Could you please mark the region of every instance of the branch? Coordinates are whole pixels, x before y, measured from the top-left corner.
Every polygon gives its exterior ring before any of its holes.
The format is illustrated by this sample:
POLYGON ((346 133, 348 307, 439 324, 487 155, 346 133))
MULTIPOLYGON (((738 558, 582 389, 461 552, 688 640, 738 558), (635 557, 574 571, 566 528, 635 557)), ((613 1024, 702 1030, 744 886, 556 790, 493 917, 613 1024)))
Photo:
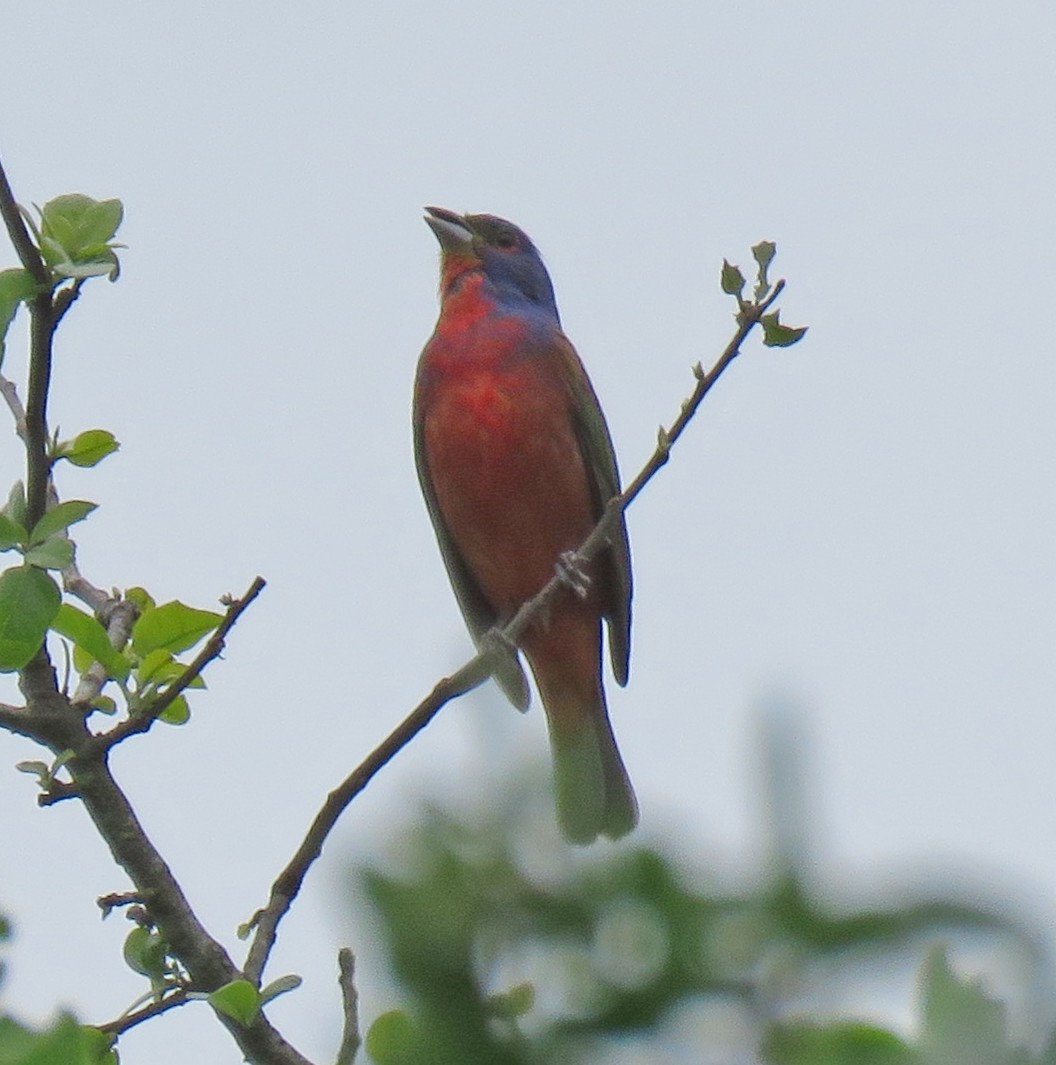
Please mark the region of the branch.
POLYGON ((491 655, 482 651, 451 676, 440 680, 430 694, 337 788, 330 792, 293 857, 273 885, 267 906, 256 914, 251 922, 257 930, 244 968, 246 979, 258 985, 277 933, 277 928, 299 892, 308 869, 319 856, 326 839, 344 810, 365 787, 377 772, 423 729, 446 703, 482 684, 491 676, 491 655))
POLYGON ((0 211, 13 246, 23 266, 41 286, 51 286, 51 277, 39 251, 31 239, 3 167, 0 162, 0 211))
POLYGON ((120 1035, 139 1024, 185 1004, 190 1001, 188 989, 180 988, 173 993, 136 1011, 126 1013, 112 1021, 96 1026, 102 1032, 113 1035, 120 1035))
MULTIPOLYGON (((567 577, 557 571, 544 588, 524 604, 501 630, 495 630, 485 638, 477 654, 455 673, 439 681, 428 696, 393 731, 337 788, 330 792, 293 857, 275 880, 266 906, 255 914, 250 923, 257 928, 245 964, 245 978, 258 985, 277 936, 278 926, 296 898, 309 869, 321 853, 324 843, 344 810, 372 779, 447 703, 480 685, 492 675, 497 656, 509 654, 527 628, 546 612, 567 584, 567 577)), ((574 554, 587 562, 607 547, 621 515, 668 460, 672 446, 679 439, 709 391, 738 354, 746 338, 783 290, 784 281, 779 281, 757 302, 738 300, 737 331, 710 371, 705 374, 699 362, 693 369, 698 382, 669 429, 660 428, 658 445, 638 474, 621 494, 611 499, 596 526, 574 554)))
MULTIPOLYGON (((211 992, 242 976, 220 943, 213 939, 198 919, 166 863, 147 836, 107 764, 107 751, 93 744, 85 728, 78 752, 69 764, 85 807, 118 864, 127 872, 137 892, 146 899, 150 915, 174 955, 187 970, 192 989, 211 992)), ((248 1061, 278 1065, 309 1065, 308 1061, 282 1038, 262 1014, 248 1029, 218 1013, 248 1061)))
POLYGON ((25 707, 19 707, 8 704, 0 703, 0 728, 33 739, 38 739, 31 720, 25 707))
POLYGON ((148 731, 165 709, 203 672, 206 667, 222 653, 226 636, 236 623, 241 615, 266 586, 265 580, 257 576, 241 599, 231 599, 223 619, 196 657, 176 679, 147 707, 141 713, 127 719, 99 736, 103 749, 108 750, 130 736, 148 731))
POLYGON ((63 586, 68 593, 79 599, 97 615, 106 608, 107 604, 121 601, 117 596, 116 592, 112 595, 95 586, 82 576, 75 562, 62 572, 63 586))
POLYGON ((338 953, 339 975, 338 981, 342 999, 343 1025, 342 1039, 336 1061, 336 1065, 352 1065, 361 1045, 358 1011, 358 996, 354 981, 355 973, 355 960, 352 950, 343 947, 338 953))
POLYGON ((40 292, 26 301, 31 316, 30 333, 30 357, 27 388, 24 438, 27 452, 27 527, 32 528, 45 511, 50 468, 47 452, 47 428, 46 411, 52 359, 52 339, 57 321, 52 293, 52 277, 29 234, 5 172, 0 163, 0 211, 12 243, 23 266, 41 288, 40 292))
MULTIPOLYGON (((151 916, 171 952, 188 972, 190 989, 212 992, 242 976, 220 943, 210 936, 191 907, 175 877, 143 829, 108 765, 110 745, 90 733, 84 717, 59 690, 54 669, 43 646, 20 672, 20 684, 26 699, 26 711, 0 707, 0 717, 20 734, 27 734, 25 718, 32 720, 33 738, 55 750, 73 752, 66 763, 78 794, 101 837, 146 902, 151 916)), ((51 274, 29 235, 4 170, 0 164, 0 213, 22 264, 41 290, 26 301, 30 312, 30 352, 24 417, 18 419, 19 397, 12 386, 3 388, 5 401, 25 430, 21 435, 27 451, 27 528, 32 528, 46 510, 51 469, 48 453, 47 408, 52 362, 52 341, 57 323, 79 295, 78 284, 55 296, 51 274)), ((232 1035, 247 1061, 262 1065, 310 1065, 307 1059, 291 1046, 261 1013, 248 1028, 218 1012, 217 1016, 232 1035)), ((264 584, 258 578, 243 601, 232 603, 223 622, 204 650, 151 709, 156 717, 223 649, 223 637, 245 607, 259 592, 264 584)))
MULTIPOLYGON (((81 575, 75 561, 62 574, 64 589, 87 605, 106 629, 110 645, 118 650, 122 649, 130 639, 132 629, 139 615, 139 610, 133 602, 121 598, 116 591, 111 595, 93 585, 81 575)), ((90 706, 109 678, 105 666, 94 660, 83 674, 71 699, 71 703, 76 706, 90 706)))

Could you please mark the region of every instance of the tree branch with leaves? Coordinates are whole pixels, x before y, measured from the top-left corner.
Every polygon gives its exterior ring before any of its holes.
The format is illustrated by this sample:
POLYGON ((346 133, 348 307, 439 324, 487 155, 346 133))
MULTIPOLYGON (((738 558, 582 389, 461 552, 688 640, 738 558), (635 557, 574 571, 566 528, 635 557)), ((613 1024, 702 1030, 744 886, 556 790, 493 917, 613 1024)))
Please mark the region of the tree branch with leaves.
MULTIPOLYGON (((0 705, 0 728, 31 739, 49 752, 50 758, 20 763, 39 780, 41 806, 67 800, 80 801, 135 890, 119 897, 135 925, 125 942, 125 960, 150 982, 145 995, 114 1021, 83 1028, 93 1060, 105 1061, 120 1033, 193 1000, 205 999, 231 1033, 245 1059, 263 1065, 290 1065, 307 1061, 270 1023, 261 1008, 272 998, 296 987, 299 979, 287 975, 262 987, 263 974, 281 923, 340 816, 369 782, 446 704, 486 681, 504 656, 514 656, 525 632, 547 609, 569 580, 567 565, 500 630, 493 632, 473 658, 438 684, 371 754, 331 791, 273 886, 268 901, 240 932, 251 941, 241 968, 195 915, 171 869, 146 834, 108 762, 114 746, 151 731, 156 722, 179 725, 189 720, 188 693, 203 686, 203 673, 219 656, 234 625, 265 587, 257 577, 241 598, 224 597, 222 612, 195 608, 177 601, 159 604, 141 587, 108 594, 82 576, 70 530, 93 514, 96 503, 59 496, 53 473, 64 462, 87 470, 116 452, 119 444, 107 429, 88 428, 65 440, 50 431, 47 414, 56 330, 90 279, 119 274, 116 235, 124 214, 120 202, 73 194, 51 200, 33 217, 19 206, 0 165, 0 212, 21 266, 0 272, 0 390, 26 452, 25 477, 14 484, 0 513, 0 552, 12 552, 19 560, 0 573, 0 672, 17 672, 25 706, 0 705), (29 313, 29 338, 23 407, 18 382, 3 368, 3 340, 20 307, 29 313), (49 634, 70 644, 77 680, 72 692, 59 683, 49 652, 49 634)), ((724 263, 720 286, 737 301, 735 334, 709 371, 694 366, 695 386, 636 477, 615 497, 576 554, 585 563, 603 549, 622 513, 660 470, 704 399, 758 326, 768 346, 789 347, 805 332, 783 326, 773 308, 785 282, 768 280, 775 245, 765 242, 753 248, 757 278, 751 298, 744 297, 746 282, 737 268, 724 263)), ((345 1021, 340 1061, 351 1062, 360 1043, 351 954, 342 953, 339 984, 345 1021)))

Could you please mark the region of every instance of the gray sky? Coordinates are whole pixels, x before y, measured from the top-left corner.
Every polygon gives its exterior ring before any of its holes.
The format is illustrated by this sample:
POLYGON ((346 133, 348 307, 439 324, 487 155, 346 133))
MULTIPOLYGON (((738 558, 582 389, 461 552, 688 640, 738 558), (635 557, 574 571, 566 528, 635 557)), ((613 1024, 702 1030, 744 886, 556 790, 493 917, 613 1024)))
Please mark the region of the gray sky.
MULTIPOLYGON (((424 203, 507 216, 532 234, 551 270, 563 319, 603 400, 625 475, 634 473, 692 385, 690 364, 713 359, 733 327, 716 279, 723 255, 747 267, 752 242, 776 240, 785 321, 812 326, 807 341, 785 353, 748 345, 664 471, 628 514, 638 583, 631 686, 609 691, 617 735, 643 807, 641 836, 677 830, 694 851, 713 847, 745 862, 757 846, 755 707, 777 692, 803 707, 815 764, 824 874, 851 881, 947 860, 975 877, 1010 876, 1049 919, 1056 915, 1052 753, 1056 745, 1056 515, 1051 484, 1056 367, 1049 323, 1054 277, 1054 6, 1047 0, 941 3, 566 3, 191 3, 33 5, 9 27, 3 67, 0 153, 23 203, 74 190, 126 202, 124 273, 117 287, 95 281, 61 330, 52 416, 65 431, 110 427, 124 448, 97 470, 63 472, 61 492, 103 504, 79 533, 81 567, 90 579, 206 606, 264 574, 270 587, 237 628, 188 729, 157 731, 114 758, 120 779, 211 930, 227 937, 259 904, 323 796, 470 649, 414 480, 408 419, 414 363, 435 319, 436 245, 419 214, 424 203)), ((0 907, 17 921, 3 998, 31 1017, 68 1002, 88 1021, 114 1017, 141 987, 119 960, 124 921, 97 922, 94 897, 127 887, 74 802, 37 814, 30 778, 0 770, 5 839, 0 865, 0 907)), ((343 937, 333 891, 348 846, 369 854, 426 789, 486 801, 512 758, 545 750, 542 713, 520 718, 488 691, 450 709, 357 800, 285 928, 271 972, 300 971, 309 983, 272 1012, 302 1050, 328 1060, 336 1047, 335 953, 343 937)), ((128 1065, 236 1059, 234 1045, 204 1011, 183 1010, 123 1040, 128 1065)), ((5 485, 19 475, 12 433, 0 440, 5 485)), ((34 756, 26 744, 3 737, 0 764, 34 756)), ((390 1004, 363 973, 367 1018, 390 1004)), ((25 350, 15 334, 9 373, 25 350)))

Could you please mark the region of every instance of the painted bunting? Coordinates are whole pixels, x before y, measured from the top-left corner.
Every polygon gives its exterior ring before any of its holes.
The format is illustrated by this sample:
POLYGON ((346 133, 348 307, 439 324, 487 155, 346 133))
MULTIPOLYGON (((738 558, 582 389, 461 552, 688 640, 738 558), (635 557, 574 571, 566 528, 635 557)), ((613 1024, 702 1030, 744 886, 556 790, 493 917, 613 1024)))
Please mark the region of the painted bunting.
MULTIPOLYGON (((538 251, 524 232, 504 219, 428 207, 426 220, 441 245, 440 315, 417 365, 413 420, 417 472, 446 567, 465 620, 475 640, 508 621, 520 606, 548 582, 565 555, 585 541, 608 501, 621 490, 613 445, 599 402, 575 349, 562 330, 551 282, 538 251)), ((616 679, 622 686, 628 679, 632 581, 627 533, 622 518, 609 547, 583 568, 581 588, 565 587, 546 617, 531 625, 521 640, 546 712, 552 750, 558 819, 566 839, 584 845, 602 834, 616 839, 637 824, 637 802, 613 736, 602 683, 601 620, 607 621, 611 662, 616 679)), ((512 656, 494 678, 517 707, 526 710, 530 696, 520 666, 512 656)))

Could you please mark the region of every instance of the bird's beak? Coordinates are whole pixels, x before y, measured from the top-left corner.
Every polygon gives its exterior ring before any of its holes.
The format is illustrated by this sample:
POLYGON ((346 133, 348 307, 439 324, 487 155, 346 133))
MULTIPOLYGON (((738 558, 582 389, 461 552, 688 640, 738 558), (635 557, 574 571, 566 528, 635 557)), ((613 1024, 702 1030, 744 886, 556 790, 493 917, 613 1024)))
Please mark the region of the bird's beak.
POLYGON ((464 217, 452 211, 442 208, 427 206, 425 220, 436 236, 445 254, 464 255, 471 253, 473 249, 474 235, 464 217))

